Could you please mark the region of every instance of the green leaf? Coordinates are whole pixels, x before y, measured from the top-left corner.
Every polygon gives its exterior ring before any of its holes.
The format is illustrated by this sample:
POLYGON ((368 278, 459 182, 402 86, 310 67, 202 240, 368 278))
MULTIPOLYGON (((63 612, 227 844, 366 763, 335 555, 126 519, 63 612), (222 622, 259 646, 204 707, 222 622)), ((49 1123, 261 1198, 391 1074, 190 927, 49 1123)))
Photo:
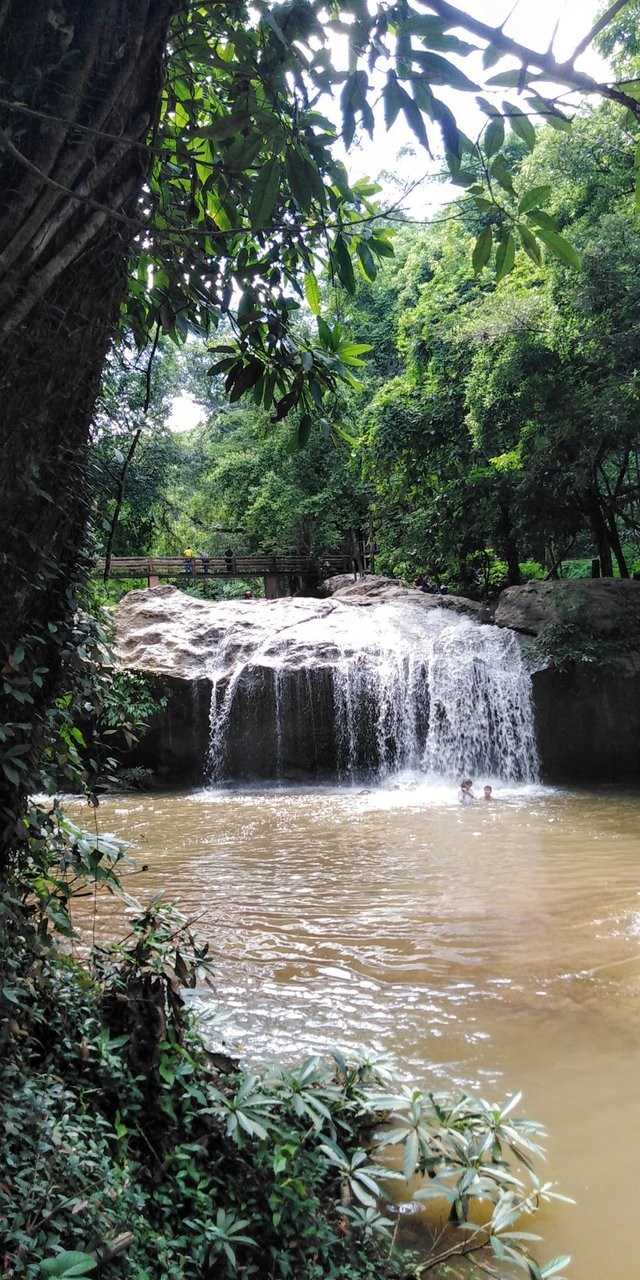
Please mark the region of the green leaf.
POLYGON ((367 243, 364 239, 358 242, 357 249, 358 255, 363 273, 368 281, 373 281, 376 277, 377 273, 377 269, 375 261, 367 243))
POLYGON ((497 87, 520 89, 528 84, 532 74, 523 73, 521 68, 504 71, 490 78, 485 82, 489 85, 497 87))
POLYGON ((389 258, 395 256, 395 252, 392 245, 388 241, 378 236, 373 236, 368 243, 371 249, 375 252, 378 257, 385 257, 389 258))
POLYGON ((476 240, 472 255, 472 264, 475 275, 479 274, 487 262, 491 254, 493 239, 492 227, 487 225, 476 240))
POLYGON ((243 130, 249 127, 252 122, 251 117, 245 113, 237 113, 210 119, 206 125, 198 125, 190 136, 202 137, 223 140, 241 134, 243 130))
POLYGON ((309 414, 304 414, 301 418, 298 427, 297 435, 298 447, 303 448, 307 443, 310 437, 313 424, 313 420, 309 414))
POLYGON ((504 141, 505 134, 504 123, 502 119, 496 118, 491 120, 486 129, 484 137, 484 147, 487 157, 491 158, 495 153, 499 151, 504 141))
POLYGON ((541 1268, 541 1274, 544 1280, 548 1280, 548 1278, 555 1275, 570 1264, 571 1260, 570 1255, 559 1255, 543 1265, 541 1268))
POLYGON ((504 55, 503 51, 499 50, 494 45, 488 44, 484 50, 482 58, 483 68, 487 69, 499 62, 504 55))
POLYGON ((271 217, 276 204, 280 182, 281 166, 278 158, 274 157, 265 164, 260 171, 255 182, 249 208, 252 231, 256 232, 265 227, 271 217))
POLYGON ((581 268, 581 259, 572 244, 554 231, 539 227, 538 232, 539 238, 556 258, 576 271, 581 268))
POLYGON ((476 100, 477 104, 484 113, 491 118, 502 118, 500 112, 496 106, 480 95, 476 95, 476 100))
POLYGON ((322 346, 329 350, 333 350, 334 348, 333 337, 332 330, 323 318, 318 315, 317 322, 319 336, 322 346))
POLYGON ((503 101, 502 105, 504 114, 508 119, 511 129, 525 144, 530 152, 534 150, 536 139, 535 127, 521 109, 507 101, 503 101))
POLYGON ((540 111, 544 119, 545 123, 555 130, 560 132, 567 133, 571 132, 572 126, 572 121, 560 115, 554 111, 549 110, 548 112, 540 111))
POLYGON ((346 290, 351 294, 355 294, 355 277, 353 265, 345 240, 341 235, 338 235, 331 250, 331 258, 337 272, 339 278, 346 290))
POLYGON ((344 341, 339 344, 337 352, 339 359, 345 364, 355 366, 363 366, 364 362, 358 357, 363 353, 369 352, 372 348, 370 344, 358 343, 352 343, 344 341))
POLYGON ((311 167, 296 150, 291 149, 287 152, 286 161, 286 168, 287 176, 293 195, 303 212, 309 212, 312 204, 312 187, 309 171, 311 167))
POLYGON ((418 50, 413 50, 413 60, 420 68, 427 78, 430 84, 437 85, 444 85, 467 91, 476 89, 478 87, 454 64, 437 54, 418 50))
POLYGON ((76 1251, 62 1251, 53 1258, 46 1259, 39 1264, 42 1275, 49 1277, 80 1277, 96 1269, 97 1263, 96 1259, 90 1254, 76 1251))
POLYGON ((498 154, 492 162, 490 169, 491 174, 496 180, 502 189, 512 196, 515 195, 512 179, 508 164, 505 158, 502 154, 498 154))
POLYGON ((446 151, 447 161, 450 165, 450 153, 459 161, 463 152, 463 137, 458 129, 455 118, 449 107, 438 99, 433 99, 432 115, 440 127, 446 151))
POLYGON ((499 281, 512 271, 515 259, 515 250, 516 248, 514 236, 509 232, 505 239, 498 246, 496 256, 496 280, 499 281))
POLYGON ((400 90, 403 98, 402 107, 407 123, 418 140, 430 154, 430 150, 425 126, 421 112, 415 101, 403 90, 400 90))
POLYGON ((402 106, 402 100, 403 92, 399 86, 395 72, 389 70, 383 91, 384 113, 385 126, 388 130, 392 125, 397 117, 402 106))
POLYGON ((537 208, 545 203, 551 194, 552 188, 550 184, 545 184, 532 188, 522 196, 519 202, 518 209, 519 213, 525 213, 537 208))
POLYGON ((316 276, 312 271, 308 271, 305 275, 304 280, 304 291, 309 306, 313 314, 317 316, 320 311, 320 294, 319 285, 316 276))
POLYGON ((541 253, 540 246, 535 236, 524 224, 518 223, 518 231, 523 249, 529 258, 537 265, 541 265, 541 253))
POLYGON ((410 32, 406 30, 402 30, 397 34, 395 51, 397 72, 401 78, 406 79, 410 77, 411 73, 411 65, 413 52, 410 32))
POLYGON ((367 98, 369 87, 368 77, 366 72, 360 68, 348 76, 342 90, 340 102, 343 119, 343 136, 346 147, 349 147, 355 133, 356 113, 360 113, 362 123, 367 131, 371 136, 373 129, 373 114, 367 98))
POLYGON ((409 1132, 404 1152, 402 1169, 405 1179, 409 1179, 415 1172, 417 1164, 419 1152, 419 1140, 416 1131, 413 1130, 409 1132))
POLYGON ((553 217, 544 211, 539 209, 534 209, 527 215, 530 221, 536 226, 552 232, 557 232, 557 222, 553 217))
POLYGON ((158 1068, 158 1073, 163 1080, 171 1086, 175 1083, 175 1072, 169 1064, 161 1061, 158 1068))

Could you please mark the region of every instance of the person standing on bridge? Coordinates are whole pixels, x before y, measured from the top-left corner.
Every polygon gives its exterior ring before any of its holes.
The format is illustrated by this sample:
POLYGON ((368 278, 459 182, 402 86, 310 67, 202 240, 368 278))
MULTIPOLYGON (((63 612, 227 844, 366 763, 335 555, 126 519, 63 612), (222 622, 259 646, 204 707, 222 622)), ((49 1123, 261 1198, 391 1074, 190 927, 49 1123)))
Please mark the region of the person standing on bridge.
POLYGON ((206 577, 209 573, 209 564, 210 558, 209 553, 205 551, 200 551, 200 557, 202 565, 202 572, 206 577))
POLYGON ((183 551, 184 561, 184 573, 192 577, 194 569, 194 553, 191 547, 189 546, 183 551))
POLYGON ((235 560, 233 549, 227 548, 224 554, 225 564, 227 574, 232 575, 234 572, 234 558, 235 560))

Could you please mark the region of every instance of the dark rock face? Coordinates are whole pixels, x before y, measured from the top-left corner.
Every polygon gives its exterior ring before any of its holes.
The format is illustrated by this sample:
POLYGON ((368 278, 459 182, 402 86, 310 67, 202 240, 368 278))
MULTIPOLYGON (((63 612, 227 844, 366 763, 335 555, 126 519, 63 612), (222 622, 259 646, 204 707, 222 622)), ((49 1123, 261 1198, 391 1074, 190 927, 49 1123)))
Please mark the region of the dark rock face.
POLYGON ((588 782, 627 782, 640 780, 640 581, 607 579, 584 579, 555 582, 535 582, 505 590, 500 596, 495 622, 534 636, 553 624, 569 624, 603 642, 610 659, 597 666, 575 661, 564 670, 544 669, 534 672, 533 683, 537 741, 545 781, 563 783, 588 782))
POLYGON ((545 626, 556 623, 569 623, 603 638, 621 635, 636 639, 640 650, 640 581, 608 579, 569 579, 556 582, 530 582, 521 586, 508 588, 501 593, 495 616, 496 624, 536 636, 545 626))
POLYGON ((164 675, 157 678, 156 687, 159 695, 167 698, 167 707, 153 716, 143 737, 130 749, 119 748, 119 755, 127 768, 136 767, 151 768, 160 782, 200 785, 205 775, 209 736, 209 719, 211 695, 211 685, 207 679, 190 680, 164 675))
POLYGON ((625 675, 614 669, 603 668, 593 671, 577 665, 572 671, 542 670, 533 675, 534 704, 538 747, 544 782, 561 783, 640 782, 640 675, 625 675))

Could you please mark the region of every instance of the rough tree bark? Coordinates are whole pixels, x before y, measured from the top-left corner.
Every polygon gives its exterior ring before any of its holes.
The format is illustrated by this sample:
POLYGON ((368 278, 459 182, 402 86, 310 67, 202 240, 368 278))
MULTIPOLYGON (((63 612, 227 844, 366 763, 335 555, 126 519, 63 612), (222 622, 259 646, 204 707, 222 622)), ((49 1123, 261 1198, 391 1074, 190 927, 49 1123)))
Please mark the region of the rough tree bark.
MULTIPOLYGON (((16 673, 12 657, 19 640, 26 650, 18 665, 26 677, 34 666, 48 669, 42 683, 31 688, 31 748, 37 753, 42 712, 58 679, 58 644, 46 641, 50 624, 69 625, 69 585, 77 580, 90 500, 85 474, 88 428, 107 347, 116 323, 126 284, 128 258, 136 228, 133 216, 148 164, 147 141, 157 119, 168 25, 181 0, 63 0, 1 0, 0 5, 0 281, 0 435, 2 455, 0 478, 0 666, 9 677, 16 673)), ((15 788, 0 774, 0 850, 15 837, 15 788)), ((0 720, 26 719, 15 699, 1 693, 0 720)))

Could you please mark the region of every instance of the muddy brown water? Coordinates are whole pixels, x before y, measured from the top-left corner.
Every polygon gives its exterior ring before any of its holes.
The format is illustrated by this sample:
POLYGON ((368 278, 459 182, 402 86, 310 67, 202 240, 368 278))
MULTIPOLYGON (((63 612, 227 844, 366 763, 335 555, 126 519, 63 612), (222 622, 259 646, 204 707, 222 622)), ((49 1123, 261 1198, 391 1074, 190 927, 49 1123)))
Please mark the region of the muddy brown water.
MULTIPOLYGON (((160 888, 198 922, 219 958, 218 1004, 226 1011, 226 1043, 255 1060, 277 1054, 293 1059, 312 1052, 363 1045, 390 1056, 397 1075, 431 1087, 470 1086, 492 1102, 522 1088, 520 1112, 542 1121, 548 1130, 548 1164, 541 1171, 578 1203, 547 1208, 537 1221, 544 1238, 543 1257, 571 1252, 574 1280, 632 1280, 639 1270, 640 1230, 636 1186, 640 1108, 640 797, 611 793, 570 793, 531 788, 503 793, 491 804, 462 809, 447 789, 402 783, 387 790, 234 790, 105 799, 98 810, 100 826, 135 843, 138 862, 149 866, 127 884, 143 900, 160 888)), ((106 898, 97 903, 95 921, 83 913, 82 926, 105 938, 121 930, 120 907, 106 898)), ((77 803, 67 803, 70 816, 79 823, 85 816, 77 803)))

